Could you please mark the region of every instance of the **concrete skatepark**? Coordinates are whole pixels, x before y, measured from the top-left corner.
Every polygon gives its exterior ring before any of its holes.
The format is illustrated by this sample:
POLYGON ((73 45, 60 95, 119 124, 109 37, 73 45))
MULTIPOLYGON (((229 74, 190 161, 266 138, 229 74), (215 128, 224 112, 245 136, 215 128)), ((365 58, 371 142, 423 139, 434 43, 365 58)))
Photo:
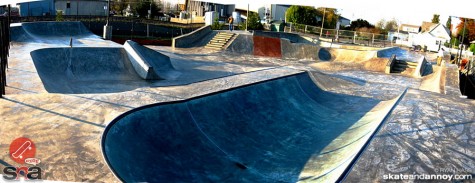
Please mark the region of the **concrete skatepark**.
MULTIPOLYGON (((84 29, 80 22, 55 23, 50 22, 15 24, 8 76, 7 96, 0 102, 2 123, 0 147, 7 153, 10 141, 23 135, 35 142, 44 180, 86 182, 163 182, 257 182, 382 182, 384 174, 435 174, 445 167, 466 171, 458 174, 474 174, 474 102, 459 98, 457 68, 451 65, 439 67, 431 63, 431 55, 417 55, 398 48, 385 48, 381 49, 314 42, 299 35, 266 33, 241 33, 223 50, 208 50, 202 47, 178 48, 139 45, 132 42, 121 45, 101 39, 84 29), (385 73, 387 67, 393 65, 390 58, 394 53, 399 61, 416 63, 399 73, 385 73), (268 39, 277 43, 271 49, 259 43, 268 39), (432 72, 417 75, 427 66, 432 72), (72 36, 73 48, 68 47, 72 36)), ((0 160, 1 167, 15 164, 5 152, 0 160)), ((201 35, 200 41, 205 42, 214 35, 208 32, 201 35)))

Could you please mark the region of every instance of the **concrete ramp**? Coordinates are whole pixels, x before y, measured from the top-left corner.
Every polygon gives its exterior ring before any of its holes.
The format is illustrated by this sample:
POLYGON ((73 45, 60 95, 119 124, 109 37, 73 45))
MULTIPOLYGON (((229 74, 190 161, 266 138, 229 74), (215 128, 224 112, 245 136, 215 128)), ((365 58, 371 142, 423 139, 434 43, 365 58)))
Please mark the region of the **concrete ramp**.
POLYGON ((179 74, 172 65, 169 57, 158 52, 145 47, 135 42, 129 40, 124 43, 124 49, 126 50, 128 57, 138 74, 144 79, 150 80, 157 79, 167 79, 176 78, 179 74))
POLYGON ((81 48, 49 48, 32 51, 31 55, 37 71, 47 91, 51 93, 93 93, 118 92, 132 90, 147 83, 136 73, 127 55, 126 51, 122 48, 99 48, 83 47, 81 48))
POLYGON ((393 56, 391 55, 396 55, 397 58, 405 60, 415 61, 419 59, 422 55, 417 54, 401 48, 399 47, 389 47, 391 48, 386 48, 378 50, 377 53, 377 57, 382 58, 389 58, 393 56))
POLYGON ((89 36, 95 37, 99 37, 91 32, 84 26, 82 22, 33 22, 29 23, 23 23, 21 24, 23 28, 26 33, 33 37, 41 37, 45 38, 50 37, 91 37, 89 36))
POLYGON ((365 50, 354 50, 348 49, 328 48, 323 48, 328 51, 331 57, 332 58, 326 59, 329 60, 333 61, 350 62, 364 62, 377 57, 377 51, 369 50, 371 51, 365 50))
POLYGON ((312 75, 307 73, 301 73, 284 77, 180 101, 155 104, 134 109, 119 116, 108 125, 103 134, 102 147, 105 159, 117 177, 123 182, 292 182, 303 181, 334 182, 343 175, 365 145, 388 115, 400 97, 390 101, 381 101, 368 98, 331 93, 320 89, 312 75))

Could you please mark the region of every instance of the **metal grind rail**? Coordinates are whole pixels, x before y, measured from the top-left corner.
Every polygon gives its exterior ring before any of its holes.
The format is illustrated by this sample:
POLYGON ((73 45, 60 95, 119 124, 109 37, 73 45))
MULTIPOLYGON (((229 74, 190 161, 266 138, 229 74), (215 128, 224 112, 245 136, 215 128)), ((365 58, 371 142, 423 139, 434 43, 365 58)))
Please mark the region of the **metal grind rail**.
POLYGON ((5 17, 0 17, 0 98, 2 98, 2 96, 6 94, 6 84, 7 86, 6 79, 6 73, 8 66, 8 60, 10 44, 10 21, 9 16, 3 16, 5 17))

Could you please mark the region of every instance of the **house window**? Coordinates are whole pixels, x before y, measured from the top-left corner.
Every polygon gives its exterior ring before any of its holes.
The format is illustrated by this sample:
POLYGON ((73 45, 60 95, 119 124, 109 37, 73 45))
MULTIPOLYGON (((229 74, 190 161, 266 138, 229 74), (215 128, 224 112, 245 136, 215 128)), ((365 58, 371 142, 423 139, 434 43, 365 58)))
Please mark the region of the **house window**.
POLYGON ((67 1, 66 8, 71 8, 71 4, 72 3, 68 2, 67 1))

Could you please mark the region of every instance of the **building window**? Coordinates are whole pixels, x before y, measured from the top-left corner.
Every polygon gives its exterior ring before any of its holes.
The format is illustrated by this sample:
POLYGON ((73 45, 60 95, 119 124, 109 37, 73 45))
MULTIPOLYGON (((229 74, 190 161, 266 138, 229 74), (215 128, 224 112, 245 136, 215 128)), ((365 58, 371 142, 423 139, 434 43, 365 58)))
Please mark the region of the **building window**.
POLYGON ((71 8, 71 4, 72 3, 68 2, 67 1, 66 8, 71 8))

